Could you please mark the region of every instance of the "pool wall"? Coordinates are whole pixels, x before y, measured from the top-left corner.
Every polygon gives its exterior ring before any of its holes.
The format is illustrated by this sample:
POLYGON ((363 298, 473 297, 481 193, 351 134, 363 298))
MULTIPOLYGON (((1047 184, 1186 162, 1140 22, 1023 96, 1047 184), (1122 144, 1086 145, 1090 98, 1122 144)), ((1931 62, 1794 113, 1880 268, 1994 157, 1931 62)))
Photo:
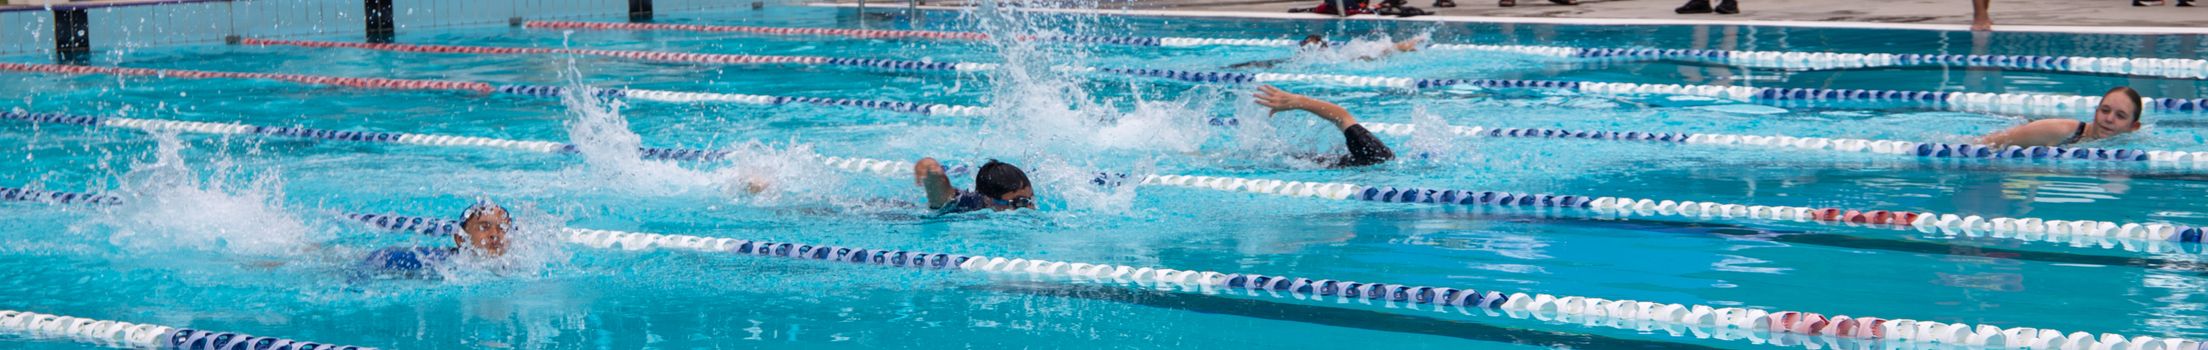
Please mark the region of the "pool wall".
POLYGON ((515 19, 568 18, 630 14, 638 8, 651 13, 751 6, 752 0, 235 0, 231 1, 164 1, 38 6, 0 6, 0 55, 51 55, 67 63, 62 53, 156 45, 221 42, 228 36, 267 37, 356 34, 367 35, 376 19, 369 15, 367 9, 389 6, 388 27, 398 32, 417 29, 506 24, 515 19), (83 18, 81 29, 66 19, 83 18))

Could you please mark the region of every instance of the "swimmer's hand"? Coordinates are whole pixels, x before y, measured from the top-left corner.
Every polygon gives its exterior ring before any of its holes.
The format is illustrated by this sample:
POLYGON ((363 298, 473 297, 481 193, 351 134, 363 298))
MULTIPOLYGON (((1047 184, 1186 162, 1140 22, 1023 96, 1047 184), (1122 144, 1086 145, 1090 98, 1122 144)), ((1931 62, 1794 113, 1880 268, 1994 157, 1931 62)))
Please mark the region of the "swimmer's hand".
POLYGON ((915 163, 914 174, 916 185, 922 187, 926 194, 929 210, 938 209, 948 204, 956 196, 956 189, 951 185, 943 167, 933 157, 921 159, 915 163))
POLYGON ((1297 94, 1291 93, 1269 85, 1261 85, 1258 92, 1254 95, 1258 104, 1271 108, 1271 112, 1276 114, 1283 111, 1298 110, 1310 112, 1336 125, 1338 129, 1345 129, 1357 123, 1355 117, 1342 107, 1332 103, 1297 94))

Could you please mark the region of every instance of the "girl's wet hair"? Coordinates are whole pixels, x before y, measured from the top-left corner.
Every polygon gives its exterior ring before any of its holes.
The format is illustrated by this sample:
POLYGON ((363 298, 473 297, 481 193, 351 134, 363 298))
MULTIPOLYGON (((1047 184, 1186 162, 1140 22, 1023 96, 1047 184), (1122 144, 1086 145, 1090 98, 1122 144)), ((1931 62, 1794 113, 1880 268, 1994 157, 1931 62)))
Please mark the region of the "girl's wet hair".
POLYGON ((976 171, 975 191, 987 197, 1003 199, 1002 195, 1025 188, 1030 187, 1030 182, 1022 170, 1010 164, 991 159, 976 171))

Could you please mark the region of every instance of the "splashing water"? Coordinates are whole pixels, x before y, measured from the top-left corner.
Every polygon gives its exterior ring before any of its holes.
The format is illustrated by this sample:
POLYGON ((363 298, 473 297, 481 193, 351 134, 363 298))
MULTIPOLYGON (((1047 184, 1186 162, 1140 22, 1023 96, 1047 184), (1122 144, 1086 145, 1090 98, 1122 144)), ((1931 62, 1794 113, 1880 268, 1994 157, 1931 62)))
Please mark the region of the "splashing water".
POLYGON ((1296 54, 1286 63, 1285 68, 1294 68, 1318 65, 1341 64, 1383 66, 1389 64, 1382 61, 1393 55, 1402 54, 1398 49, 1398 42, 1411 40, 1424 41, 1430 40, 1431 33, 1420 33, 1399 41, 1384 34, 1372 37, 1356 37, 1347 42, 1336 43, 1323 48, 1312 46, 1298 48, 1296 54))
POLYGON ((497 279, 543 277, 570 261, 571 254, 563 248, 566 236, 565 219, 543 211, 529 204, 506 205, 511 225, 507 230, 506 245, 503 255, 494 258, 480 255, 464 248, 446 264, 438 265, 436 271, 446 282, 465 284, 497 279))
POLYGON ((620 110, 624 106, 621 102, 596 97, 598 89, 577 84, 571 86, 561 97, 572 118, 567 124, 571 141, 585 160, 583 175, 589 184, 612 187, 645 195, 673 195, 699 190, 717 191, 732 200, 759 203, 780 203, 829 198, 845 183, 839 172, 831 168, 807 145, 796 143, 780 148, 756 141, 725 150, 728 155, 714 164, 722 167, 695 169, 686 167, 676 161, 644 159, 640 150, 642 143, 641 136, 633 132, 620 110))
POLYGON ((171 131, 153 135, 158 144, 151 163, 133 163, 132 170, 122 176, 115 194, 122 201, 119 205, 101 210, 104 215, 89 223, 111 230, 110 243, 131 250, 198 250, 267 257, 297 254, 328 232, 316 230, 282 204, 281 180, 272 170, 250 177, 238 174, 238 165, 226 159, 215 159, 206 171, 210 173, 203 180, 199 170, 186 163, 180 153, 187 148, 171 131))
POLYGON ((1412 113, 1414 129, 1411 136, 1397 156, 1401 160, 1414 160, 1433 164, 1452 163, 1477 159, 1471 151, 1471 147, 1461 137, 1451 130, 1452 126, 1444 119, 1427 111, 1424 105, 1414 106, 1412 113))

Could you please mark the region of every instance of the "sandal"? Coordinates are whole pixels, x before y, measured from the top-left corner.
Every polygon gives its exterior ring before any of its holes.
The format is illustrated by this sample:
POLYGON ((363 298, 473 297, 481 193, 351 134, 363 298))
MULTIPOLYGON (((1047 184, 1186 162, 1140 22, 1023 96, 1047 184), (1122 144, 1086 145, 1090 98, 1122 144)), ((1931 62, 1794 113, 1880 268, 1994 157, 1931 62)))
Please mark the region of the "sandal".
POLYGON ((1427 15, 1433 15, 1434 13, 1429 11, 1414 7, 1403 6, 1398 9, 1396 16, 1401 17, 1409 17, 1427 15))
POLYGON ((1579 4, 1574 0, 1548 0, 1554 4, 1561 5, 1571 6, 1579 4))
POLYGON ((1433 7, 1440 8, 1453 8, 1458 5, 1451 0, 1437 0, 1433 3, 1433 7))
POLYGON ((1516 0, 1499 0, 1498 7, 1514 7, 1516 4, 1516 0))

